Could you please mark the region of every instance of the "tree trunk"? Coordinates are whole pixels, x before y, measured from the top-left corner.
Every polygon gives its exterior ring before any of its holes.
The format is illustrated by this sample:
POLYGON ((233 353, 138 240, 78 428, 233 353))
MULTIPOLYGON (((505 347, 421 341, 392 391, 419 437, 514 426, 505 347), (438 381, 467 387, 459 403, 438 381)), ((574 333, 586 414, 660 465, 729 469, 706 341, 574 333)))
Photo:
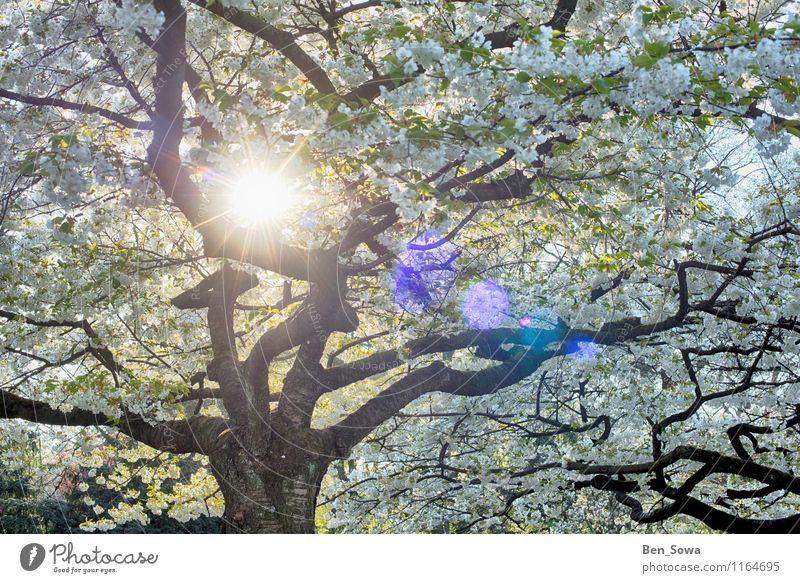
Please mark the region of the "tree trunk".
POLYGON ((225 502, 223 533, 314 533, 316 503, 321 481, 327 469, 326 465, 314 456, 303 456, 296 459, 270 456, 260 460, 242 451, 211 460, 215 476, 220 486, 225 502))

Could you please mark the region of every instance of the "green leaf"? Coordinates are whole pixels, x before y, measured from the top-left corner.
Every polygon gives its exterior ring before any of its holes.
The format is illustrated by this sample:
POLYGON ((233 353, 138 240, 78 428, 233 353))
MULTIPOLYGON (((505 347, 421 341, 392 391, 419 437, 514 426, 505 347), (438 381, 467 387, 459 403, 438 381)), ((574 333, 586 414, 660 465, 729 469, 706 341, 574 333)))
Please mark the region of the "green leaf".
POLYGON ((328 125, 336 129, 344 129, 344 126, 347 125, 350 120, 349 116, 341 112, 334 112, 327 117, 328 125))
POLYGON ((660 59, 669 54, 670 48, 669 44, 660 42, 649 42, 645 44, 645 52, 652 57, 656 59, 660 59))
POLYGON ((561 94, 556 80, 552 78, 545 78, 537 80, 536 84, 536 90, 540 93, 553 97, 560 98, 561 94))
POLYGON ((390 38, 397 39, 401 39, 405 37, 412 29, 408 26, 404 24, 399 24, 390 29, 387 35, 390 38))
POLYGON ((219 89, 215 89, 212 93, 216 107, 222 111, 223 111, 229 108, 233 105, 233 99, 224 89, 220 88, 219 89))
POLYGON ((24 162, 19 168, 20 174, 25 175, 29 175, 34 173, 37 167, 37 163, 35 159, 29 159, 24 162))
POLYGON ((792 126, 786 126, 785 128, 788 132, 797 137, 800 137, 800 127, 792 126))
POLYGON ((600 77, 592 80, 591 84, 592 86, 598 94, 609 94, 611 90, 612 86, 606 78, 600 77))
POLYGON ((653 66, 659 60, 645 53, 642 54, 638 55, 632 59, 632 64, 637 67, 642 68, 648 68, 653 66))

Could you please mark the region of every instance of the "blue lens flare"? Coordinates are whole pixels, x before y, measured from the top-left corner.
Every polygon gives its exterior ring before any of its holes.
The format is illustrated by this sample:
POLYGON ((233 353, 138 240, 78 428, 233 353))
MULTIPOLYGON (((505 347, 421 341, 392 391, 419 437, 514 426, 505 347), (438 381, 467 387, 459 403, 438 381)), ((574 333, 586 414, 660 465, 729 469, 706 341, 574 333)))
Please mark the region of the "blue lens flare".
POLYGON ((538 308, 519 318, 518 323, 523 330, 520 337, 526 346, 538 351, 543 351, 549 349, 554 349, 563 338, 568 328, 566 324, 555 311, 549 308, 538 308))
POLYGON ((412 314, 420 314, 441 304, 454 283, 457 275, 455 263, 458 253, 457 247, 446 239, 437 230, 429 230, 414 239, 407 245, 406 252, 402 255, 395 271, 394 284, 394 292, 395 304, 400 308, 412 314))
POLYGON ((462 306, 462 312, 469 326, 479 329, 488 329, 500 326, 507 316, 509 305, 508 294, 502 286, 492 280, 484 280, 472 285, 468 290, 462 306))
POLYGON ((589 337, 581 336, 569 340, 566 345, 564 351, 568 356, 580 362, 590 362, 597 358, 601 350, 601 346, 596 343, 589 337))
POLYGON ((301 218, 299 222, 301 226, 307 229, 312 229, 316 227, 317 223, 314 217, 309 213, 305 213, 301 218))

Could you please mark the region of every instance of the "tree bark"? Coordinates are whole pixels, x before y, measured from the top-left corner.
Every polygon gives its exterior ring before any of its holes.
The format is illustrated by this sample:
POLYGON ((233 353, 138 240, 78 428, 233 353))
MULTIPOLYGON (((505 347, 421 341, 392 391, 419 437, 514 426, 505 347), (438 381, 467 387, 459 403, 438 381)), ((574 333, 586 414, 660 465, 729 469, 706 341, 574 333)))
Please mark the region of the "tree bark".
POLYGON ((331 459, 321 454, 317 444, 302 440, 292 441, 276 438, 269 452, 260 455, 240 449, 214 455, 210 459, 215 476, 220 486, 225 502, 223 533, 262 533, 313 534, 315 530, 315 514, 320 485, 331 459))

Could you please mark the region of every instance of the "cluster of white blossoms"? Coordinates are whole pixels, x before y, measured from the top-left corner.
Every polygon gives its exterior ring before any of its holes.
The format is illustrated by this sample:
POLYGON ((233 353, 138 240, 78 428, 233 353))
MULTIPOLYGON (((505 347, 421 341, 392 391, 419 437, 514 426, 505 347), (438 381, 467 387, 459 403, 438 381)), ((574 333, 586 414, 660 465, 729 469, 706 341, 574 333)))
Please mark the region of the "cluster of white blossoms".
POLYGON ((157 37, 164 23, 164 15, 154 7, 152 3, 142 2, 135 0, 123 0, 111 4, 108 8, 100 11, 99 23, 114 27, 121 27, 128 35, 133 36, 137 30, 141 30, 146 34, 153 38, 157 37))

